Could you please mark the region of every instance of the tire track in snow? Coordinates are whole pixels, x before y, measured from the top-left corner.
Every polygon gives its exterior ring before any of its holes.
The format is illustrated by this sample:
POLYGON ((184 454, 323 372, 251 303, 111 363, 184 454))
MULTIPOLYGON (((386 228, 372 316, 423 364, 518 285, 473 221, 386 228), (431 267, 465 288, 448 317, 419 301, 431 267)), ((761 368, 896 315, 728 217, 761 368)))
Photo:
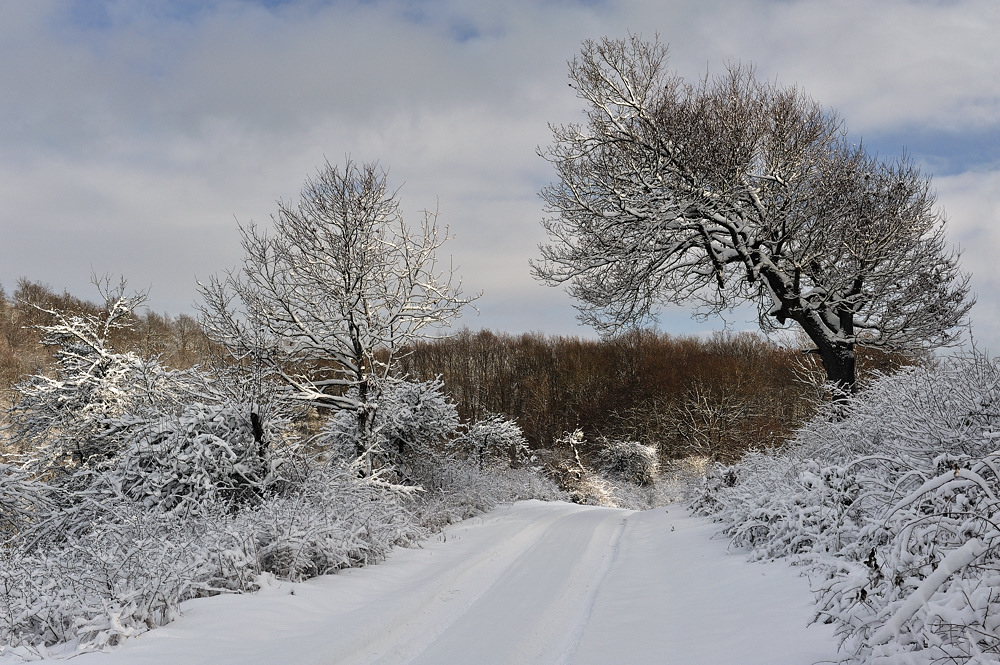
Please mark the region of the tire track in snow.
POLYGON ((585 627, 593 601, 603 579, 612 566, 618 542, 626 525, 628 513, 620 510, 593 508, 576 511, 563 517, 512 564, 502 577, 466 607, 462 615, 437 634, 414 660, 388 662, 412 665, 439 665, 443 663, 461 663, 526 665, 532 663, 549 665, 562 662, 571 654, 585 627), (477 629, 484 625, 494 627, 488 639, 477 629))
POLYGON ((605 558, 605 562, 588 590, 586 599, 582 607, 582 611, 574 629, 568 636, 565 647, 554 665, 566 665, 575 653, 586 628, 592 616, 597 596, 608 574, 617 560, 621 547, 621 542, 623 535, 628 528, 629 517, 625 517, 621 520, 619 528, 610 542, 611 555, 605 558))
POLYGON ((324 656, 344 665, 408 665, 412 663, 474 662, 482 664, 494 662, 530 663, 527 654, 543 650, 550 656, 537 662, 553 663, 560 653, 552 653, 553 634, 578 637, 586 608, 581 592, 596 593, 595 579, 605 574, 611 562, 609 543, 620 537, 625 511, 600 508, 584 509, 567 505, 565 510, 544 510, 539 518, 524 524, 515 521, 491 524, 493 547, 487 548, 479 556, 399 590, 391 613, 373 617, 364 617, 365 607, 348 617, 350 638, 341 640, 337 653, 324 656), (510 640, 493 638, 486 644, 469 625, 481 625, 484 613, 494 616, 493 624, 510 628, 515 622, 531 636, 516 649, 510 640), (547 584, 549 603, 535 609, 533 617, 511 622, 511 609, 534 605, 539 593, 539 583, 566 579, 561 585, 547 584), (443 648, 459 660, 450 660, 440 655, 443 648), (469 650, 483 650, 481 657, 469 657, 469 650), (572 616, 573 625, 562 625, 572 616), (506 653, 510 658, 495 660, 506 653))

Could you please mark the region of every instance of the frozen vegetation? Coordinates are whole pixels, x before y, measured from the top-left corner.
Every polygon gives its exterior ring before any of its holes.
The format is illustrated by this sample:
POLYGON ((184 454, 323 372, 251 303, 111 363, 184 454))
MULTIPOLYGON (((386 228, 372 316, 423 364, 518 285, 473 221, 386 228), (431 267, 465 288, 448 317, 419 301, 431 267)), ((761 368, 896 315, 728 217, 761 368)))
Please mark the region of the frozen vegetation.
POLYGON ((816 620, 835 626, 845 656, 853 662, 925 664, 947 662, 1000 663, 1000 501, 1000 364, 977 353, 969 353, 878 380, 846 404, 836 404, 801 430, 796 440, 780 450, 748 454, 738 465, 713 469, 693 507, 722 521, 734 544, 748 549, 756 559, 783 558, 807 568, 816 593, 816 620))
MULTIPOLYGON (((106 649, 178 618, 185 602, 203 597, 256 591, 276 580, 296 582, 383 560, 394 548, 418 545, 451 524, 522 499, 565 500, 571 495, 543 473, 515 423, 495 414, 473 423, 461 422, 440 381, 414 382, 392 377, 381 382, 363 439, 354 409, 342 409, 320 426, 286 400, 269 377, 252 366, 174 371, 154 359, 112 349, 108 339, 128 324, 138 299, 126 296, 123 287, 109 291, 107 306, 100 312, 76 314, 53 310, 44 341, 54 353, 55 371, 23 381, 3 434, 4 463, 0 464, 0 657, 12 661, 106 649), (374 473, 362 473, 361 461, 376 465, 374 473)), ((634 488, 624 477, 605 479, 580 463, 573 465, 579 501, 642 509, 675 498, 677 490, 651 481, 634 488)), ((628 460, 618 460, 616 470, 628 476, 628 460)))
POLYGON ((80 665, 272 665, 279 662, 300 665, 496 665, 595 665, 675 662, 687 665, 800 665, 836 658, 836 644, 829 626, 806 624, 811 605, 808 582, 787 565, 750 563, 739 553, 730 553, 725 539, 711 539, 716 526, 706 519, 689 517, 680 506, 638 512, 557 502, 526 501, 498 508, 484 516, 453 525, 414 548, 395 549, 383 563, 297 583, 261 576, 259 593, 222 595, 185 602, 179 620, 133 639, 109 653, 85 653, 68 662, 80 665))
POLYGON ((0 651, 27 657, 54 649, 65 651, 101 649, 173 620, 182 602, 200 596, 257 590, 261 576, 296 581, 382 560, 393 547, 414 544, 448 524, 516 499, 562 497, 555 485, 524 465, 517 469, 463 446, 447 455, 444 441, 467 442, 487 438, 491 428, 510 439, 510 423, 494 421, 462 426, 438 383, 413 384, 397 379, 384 391, 375 447, 384 464, 375 475, 360 476, 352 458, 337 447, 350 437, 336 417, 314 437, 301 431, 302 413, 296 420, 266 376, 237 368, 173 370, 134 353, 113 351, 108 342, 118 328, 127 326, 138 299, 126 296, 123 288, 109 292, 108 307, 94 315, 50 311, 55 323, 46 327, 45 343, 54 351, 56 372, 32 377, 17 387, 21 398, 10 411, 3 444, 5 462, 0 469, 0 651))
MULTIPOLYGON (((560 496, 554 486, 524 472, 491 470, 487 475, 470 465, 455 460, 438 468, 438 486, 417 497, 377 482, 359 480, 346 469, 314 470, 309 476, 255 504, 235 510, 226 503, 206 502, 199 510, 184 513, 149 510, 124 497, 110 495, 80 500, 100 502, 88 511, 88 528, 78 526, 57 541, 37 548, 25 541, 8 543, 0 553, 0 645, 0 652, 29 658, 52 650, 58 653, 102 649, 175 619, 184 600, 211 595, 258 590, 261 578, 300 581, 346 568, 379 562, 396 546, 414 545, 447 524, 507 502, 531 496, 554 498, 560 496)), ((7 475, 1 488, 5 504, 13 491, 24 491, 7 475)), ((69 508, 53 509, 44 519, 69 520, 69 508)))

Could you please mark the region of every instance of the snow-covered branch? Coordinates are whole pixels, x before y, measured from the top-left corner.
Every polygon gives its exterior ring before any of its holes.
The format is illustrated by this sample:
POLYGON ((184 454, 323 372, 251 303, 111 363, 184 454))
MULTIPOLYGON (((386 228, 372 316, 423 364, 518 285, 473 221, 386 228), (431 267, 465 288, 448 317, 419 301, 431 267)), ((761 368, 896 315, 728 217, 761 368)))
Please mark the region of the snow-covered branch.
POLYGON ((541 246, 542 259, 533 265, 535 276, 552 284, 564 284, 578 301, 581 320, 611 334, 654 315, 659 305, 695 303, 702 314, 717 313, 745 300, 756 304, 765 331, 797 323, 816 345, 831 380, 847 388, 854 384, 854 346, 876 347, 909 354, 955 341, 955 329, 972 305, 967 276, 958 267, 958 255, 946 246, 943 214, 936 208, 929 182, 907 159, 882 160, 846 138, 840 119, 797 90, 758 80, 750 67, 733 66, 724 75, 689 84, 667 68, 667 47, 635 38, 587 42, 570 67, 571 84, 585 104, 586 125, 552 126, 554 143, 540 154, 556 168, 558 180, 541 191, 551 217, 542 221, 551 241, 541 246))
MULTIPOLYGON (((271 234, 252 224, 240 227, 245 254, 242 269, 201 285, 206 331, 238 358, 268 366, 285 383, 291 398, 319 407, 356 410, 361 431, 369 429, 372 405, 395 364, 395 353, 412 340, 436 336, 475 298, 465 297, 453 269, 440 269, 436 255, 448 237, 437 228, 437 212, 427 212, 417 230, 403 223, 396 192, 387 189, 387 173, 375 164, 358 165, 348 160, 342 168, 327 164, 305 183, 298 203, 279 202, 271 234)), ((359 443, 359 453, 365 454, 372 446, 359 443)))

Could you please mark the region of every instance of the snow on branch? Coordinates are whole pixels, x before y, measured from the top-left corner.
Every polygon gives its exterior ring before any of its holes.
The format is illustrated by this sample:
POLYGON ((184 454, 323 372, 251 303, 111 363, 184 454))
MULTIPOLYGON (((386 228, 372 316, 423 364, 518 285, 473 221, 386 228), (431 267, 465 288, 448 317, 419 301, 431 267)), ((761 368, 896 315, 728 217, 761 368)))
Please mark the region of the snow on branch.
POLYGON ((929 180, 905 157, 889 161, 872 155, 845 134, 842 120, 797 89, 758 79, 752 67, 734 65, 718 76, 688 83, 669 69, 666 45, 632 39, 587 41, 569 67, 570 84, 584 103, 584 124, 552 125, 553 143, 540 154, 553 165, 558 179, 541 191, 549 216, 542 223, 549 237, 532 269, 536 277, 553 285, 565 285, 578 304, 582 321, 609 335, 653 317, 662 304, 693 304, 701 315, 716 314, 745 301, 755 304, 765 331, 796 323, 817 346, 830 379, 848 389, 854 382, 854 347, 875 347, 908 354, 951 343, 973 301, 968 282, 945 238, 945 217, 936 204, 929 180))
POLYGON ((696 510, 718 516, 736 544, 748 547, 754 557, 789 557, 810 567, 818 604, 817 618, 835 623, 849 662, 910 662, 922 665, 939 662, 1000 663, 1000 599, 996 592, 1000 571, 1000 476, 997 472, 996 433, 1000 424, 1000 363, 974 351, 884 377, 852 398, 836 417, 823 413, 803 428, 794 442, 779 450, 748 455, 736 466, 715 468, 694 504, 696 510))

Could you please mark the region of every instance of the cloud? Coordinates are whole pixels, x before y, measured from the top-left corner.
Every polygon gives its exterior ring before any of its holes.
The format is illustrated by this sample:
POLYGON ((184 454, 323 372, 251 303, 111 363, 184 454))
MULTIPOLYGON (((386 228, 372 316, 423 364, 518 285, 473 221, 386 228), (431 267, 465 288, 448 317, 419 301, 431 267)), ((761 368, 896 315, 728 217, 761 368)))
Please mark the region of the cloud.
POLYGON ((995 351, 1000 348, 1000 289, 1000 272, 997 268, 997 250, 1000 246, 1000 170, 970 172, 935 179, 939 200, 949 219, 949 236, 962 251, 962 266, 972 274, 971 286, 979 298, 971 313, 972 328, 979 343, 995 351))
MULTIPOLYGON (((822 0, 729 3, 722 0, 709 0, 684 18, 684 30, 667 30, 664 35, 684 69, 717 70, 727 61, 755 62, 760 74, 787 84, 797 84, 825 105, 839 109, 853 131, 864 133, 934 128, 952 130, 996 128, 1000 112, 1000 77, 996 76, 1000 55, 1000 42, 994 37, 1000 29, 1000 6, 992 0, 937 1, 929 0, 847 0, 835 3, 822 0)), ((668 14, 650 3, 643 8, 652 16, 668 14)))
MULTIPOLYGON (((410 219, 435 206, 455 236, 448 246, 469 290, 484 290, 480 317, 465 319, 470 326, 580 334, 568 296, 532 281, 526 265, 542 238, 539 190, 553 175, 534 150, 550 141, 546 123, 573 121, 582 109, 566 83, 566 64, 585 39, 639 33, 671 43, 672 64, 687 78, 721 71, 727 61, 756 62, 760 76, 798 85, 843 115, 849 127, 881 152, 895 154, 906 145, 921 164, 946 174, 936 181, 958 239, 969 238, 984 252, 997 241, 980 211, 998 198, 993 179, 1000 152, 988 139, 996 136, 1000 105, 999 7, 994 0, 845 2, 809 0, 670 2, 651 0, 473 2, 454 0, 320 1, 40 0, 0 5, 0 144, 0 278, 9 288, 21 274, 87 296, 90 271, 124 273, 138 287, 151 286, 151 305, 160 311, 186 312, 196 297, 195 280, 235 265, 241 256, 234 220, 266 222, 278 198, 291 199, 324 159, 380 160, 390 171, 410 219)), ((997 268, 967 247, 966 261, 982 284, 976 324, 1000 330, 1000 305, 993 305, 997 268)), ((706 326, 673 309, 662 318, 664 330, 693 332, 706 326)))

